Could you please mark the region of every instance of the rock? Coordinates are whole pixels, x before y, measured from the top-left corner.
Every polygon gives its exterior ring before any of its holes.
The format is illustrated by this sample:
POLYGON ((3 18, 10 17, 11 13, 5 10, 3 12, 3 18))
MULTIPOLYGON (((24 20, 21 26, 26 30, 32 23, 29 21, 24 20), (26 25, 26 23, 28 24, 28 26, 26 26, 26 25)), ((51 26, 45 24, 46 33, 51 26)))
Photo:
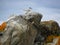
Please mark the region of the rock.
POLYGON ((39 25, 40 28, 38 32, 39 32, 36 37, 35 42, 36 43, 38 44, 36 45, 43 45, 45 44, 44 43, 53 41, 52 40, 52 36, 50 35, 57 36, 59 35, 59 26, 57 22, 52 20, 49 21, 46 21, 40 22, 40 27, 39 25), (50 40, 50 38, 51 38, 51 39, 50 40), (47 42, 47 40, 48 40, 48 41, 47 42), (43 43, 43 44, 42 44, 42 43, 43 43))
POLYGON ((35 25, 39 25, 40 22, 42 17, 42 14, 40 14, 36 12, 30 12, 26 14, 22 17, 29 22, 33 23, 34 21, 35 25))
POLYGON ((44 25, 50 29, 48 30, 59 30, 59 26, 57 22, 52 20, 48 21, 44 21, 40 23, 43 25, 44 25))
POLYGON ((44 43, 46 39, 47 35, 50 35, 46 33, 50 32, 46 29, 48 29, 46 26, 40 25, 40 29, 38 31, 37 35, 35 39, 35 44, 40 45, 44 45, 44 43))
POLYGON ((1 45, 34 45, 34 41, 37 34, 37 28, 32 24, 32 22, 30 22, 30 19, 34 21, 34 24, 36 23, 36 26, 40 21, 39 19, 41 19, 41 17, 40 17, 41 15, 38 14, 32 14, 32 13, 30 13, 30 16, 28 16, 29 14, 28 15, 27 14, 25 14, 26 16, 19 15, 19 16, 12 16, 6 21, 6 24, 7 24, 6 28, 4 29, 3 34, 0 39, 2 40, 0 42, 1 42, 1 45), (27 17, 30 17, 29 19, 27 17), (26 18, 25 17, 26 17, 26 18), (29 21, 28 21, 29 20, 29 21))
MULTIPOLYGON (((49 41, 52 42, 50 41, 55 42, 51 40, 56 38, 52 38, 55 36, 60 36, 60 29, 60 28, 57 22, 52 20, 48 21, 42 21, 41 23, 42 14, 36 13, 38 12, 33 12, 29 10, 25 13, 26 14, 16 16, 14 15, 9 17, 9 18, 5 23, 4 21, 3 26, 0 26, 0 31, 2 29, 2 32, 0 32, 0 45, 50 45, 48 44, 52 45, 54 43, 48 43, 49 41), (2 28, 2 27, 3 27, 4 28, 2 28)), ((60 44, 59 41, 60 41, 60 37, 59 38, 58 43, 56 43, 57 45, 60 44)))
POLYGON ((58 23, 55 21, 51 20, 49 21, 45 21, 41 22, 41 25, 45 25, 43 26, 47 27, 51 34, 55 35, 56 33, 58 36, 59 27, 58 23))
POLYGON ((47 43, 44 45, 60 45, 60 36, 53 36, 48 38, 50 39, 48 40, 52 39, 52 42, 47 43))
MULTIPOLYGON (((52 42, 53 38, 52 36, 58 36, 60 31, 59 28, 59 26, 57 22, 52 20, 48 21, 44 21, 39 23, 44 27, 41 28, 44 32, 43 31, 43 35, 47 35, 43 37, 47 38, 45 39, 45 43, 46 43, 52 42), (46 30, 44 31, 44 28, 46 30), (47 33, 44 33, 45 31, 46 32, 47 33)), ((46 44, 46 45, 47 45, 48 44, 46 44)))

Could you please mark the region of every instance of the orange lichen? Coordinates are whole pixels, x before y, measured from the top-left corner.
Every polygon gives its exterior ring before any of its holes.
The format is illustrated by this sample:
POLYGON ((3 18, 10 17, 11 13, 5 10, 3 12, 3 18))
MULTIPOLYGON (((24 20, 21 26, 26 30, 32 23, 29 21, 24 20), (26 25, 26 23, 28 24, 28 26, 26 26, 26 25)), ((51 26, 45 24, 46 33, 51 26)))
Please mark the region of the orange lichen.
POLYGON ((51 42, 52 44, 54 39, 58 39, 58 40, 55 45, 60 45, 60 36, 56 36, 53 35, 49 36, 48 35, 46 42, 47 40, 47 43, 51 42))
POLYGON ((6 22, 3 22, 0 26, 0 32, 3 31, 5 30, 3 29, 5 29, 7 25, 6 22))
POLYGON ((58 38, 58 41, 56 45, 60 45, 60 36, 56 37, 58 38))
POLYGON ((51 35, 47 37, 46 40, 48 42, 52 42, 54 38, 57 38, 58 36, 51 35))
POLYGON ((52 42, 53 40, 53 35, 50 35, 52 36, 48 36, 46 39, 46 42, 52 42))

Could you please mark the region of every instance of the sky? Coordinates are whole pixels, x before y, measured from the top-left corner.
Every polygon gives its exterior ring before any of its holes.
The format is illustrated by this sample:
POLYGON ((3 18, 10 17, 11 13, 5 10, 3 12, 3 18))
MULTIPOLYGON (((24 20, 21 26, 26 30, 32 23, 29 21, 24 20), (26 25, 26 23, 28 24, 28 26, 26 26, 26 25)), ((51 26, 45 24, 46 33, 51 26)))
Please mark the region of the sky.
POLYGON ((43 21, 51 20, 55 20, 56 21, 60 24, 60 18, 59 20, 60 16, 60 0, 0 0, 0 23, 7 20, 9 16, 14 14, 15 15, 19 15, 24 13, 24 9, 26 9, 30 7, 31 7, 33 11, 41 13, 43 15, 42 20, 43 21))

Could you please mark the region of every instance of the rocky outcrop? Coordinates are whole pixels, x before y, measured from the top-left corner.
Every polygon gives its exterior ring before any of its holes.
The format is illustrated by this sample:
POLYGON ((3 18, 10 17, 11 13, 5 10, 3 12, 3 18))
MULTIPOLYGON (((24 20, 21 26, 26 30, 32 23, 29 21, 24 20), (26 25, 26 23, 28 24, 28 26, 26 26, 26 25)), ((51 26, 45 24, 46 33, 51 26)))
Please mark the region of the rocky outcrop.
POLYGON ((6 24, 6 27, 3 32, 1 37, 0 38, 1 45, 34 45, 34 41, 37 34, 37 29, 33 24, 38 24, 40 21, 42 17, 43 16, 37 13, 36 14, 34 13, 27 13, 29 14, 25 14, 24 16, 20 15, 18 16, 13 16, 9 18, 6 22, 7 26, 6 24), (33 19, 33 20, 32 21, 32 19, 33 19), (39 19, 40 19, 40 20, 39 21, 39 19), (33 23, 33 22, 34 22, 35 23, 33 23))
POLYGON ((58 33, 59 29, 59 26, 57 22, 52 20, 48 21, 39 22, 42 23, 40 24, 48 28, 49 32, 50 30, 52 34, 54 34, 58 33))
POLYGON ((26 14, 15 16, 11 16, 5 23, 4 21, 2 25, 0 25, 0 45, 49 45, 49 44, 52 45, 53 45, 53 43, 51 44, 52 43, 50 42, 54 42, 55 38, 58 39, 59 39, 56 44, 58 44, 56 45, 60 44, 59 42, 60 40, 60 28, 57 22, 52 20, 48 21, 43 21, 41 22, 42 15, 36 12, 28 11, 30 12, 24 13, 26 14), (56 38, 57 37, 59 38, 56 38))
POLYGON ((37 34, 35 41, 35 44, 40 45, 47 45, 47 43, 49 43, 53 42, 54 38, 52 38, 56 36, 59 37, 60 35, 60 31, 58 23, 55 21, 51 20, 49 21, 44 21, 40 22, 40 27, 39 25, 40 29, 38 33, 37 32, 38 36, 37 34))
POLYGON ((43 25, 44 25, 50 29, 48 30, 59 30, 59 26, 57 22, 52 20, 48 21, 39 22, 43 25))
MULTIPOLYGON (((39 23, 43 26, 44 26, 42 30, 43 30, 45 26, 46 30, 45 28, 46 31, 43 31, 47 33, 45 33, 46 37, 45 40, 45 43, 49 43, 51 45, 53 45, 53 41, 56 37, 59 37, 60 35, 60 31, 58 23, 55 21, 52 20, 48 21, 44 21, 39 23), (54 37, 55 37, 55 38, 54 38, 54 37), (51 43, 52 43, 52 44, 51 44, 51 43)), ((49 44, 45 44, 47 45, 49 44)), ((58 39, 59 38, 57 38, 57 39, 58 39)), ((57 42, 56 41, 56 43, 57 43, 57 42)), ((55 43, 54 42, 54 44, 55 44, 55 43)), ((45 36, 44 36, 44 37, 45 37, 45 36)))

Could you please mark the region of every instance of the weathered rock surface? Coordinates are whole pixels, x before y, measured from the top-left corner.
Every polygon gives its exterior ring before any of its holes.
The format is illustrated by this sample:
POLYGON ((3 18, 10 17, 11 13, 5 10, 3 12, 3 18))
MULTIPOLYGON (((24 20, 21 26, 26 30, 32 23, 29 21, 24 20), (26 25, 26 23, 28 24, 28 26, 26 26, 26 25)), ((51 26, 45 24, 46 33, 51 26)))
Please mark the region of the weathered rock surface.
POLYGON ((60 36, 59 34, 60 34, 59 26, 57 22, 52 20, 48 21, 44 21, 40 22, 40 29, 38 33, 37 32, 38 36, 37 34, 35 41, 35 44, 40 45, 46 45, 48 44, 47 43, 51 42, 49 43, 53 42, 53 38, 54 40, 53 36, 58 36, 56 37, 60 36), (45 44, 45 43, 46 43, 46 44, 45 44))
POLYGON ((60 28, 58 24, 56 21, 50 20, 50 21, 43 21, 43 22, 41 22, 42 15, 36 12, 29 11, 29 12, 22 15, 19 15, 19 16, 11 16, 7 21, 3 23, 3 25, 0 26, 0 45, 49 45, 50 44, 51 45, 55 44, 55 43, 50 43, 50 42, 54 42, 55 38, 57 39, 59 39, 56 43, 57 45, 60 44, 59 41, 60 41, 60 28), (58 38, 55 37, 56 35, 58 38), (53 37, 54 37, 54 38, 53 37), (52 40, 53 39, 53 40, 52 40))
POLYGON ((42 26, 43 25, 44 25, 50 29, 48 30, 59 30, 59 26, 57 22, 52 20, 48 21, 46 21, 40 22, 42 26))
POLYGON ((60 31, 58 23, 56 21, 50 20, 51 21, 46 21, 40 22, 41 24, 42 25, 48 28, 47 29, 49 32, 50 30, 50 33, 55 35, 56 33, 57 35, 58 31, 60 31))
POLYGON ((21 14, 20 16, 13 16, 9 18, 6 22, 7 23, 7 25, 4 31, 3 31, 3 35, 0 38, 1 45, 34 45, 34 41, 37 34, 37 28, 34 25, 32 25, 32 23, 34 21, 34 23, 39 23, 40 21, 39 19, 41 19, 41 15, 38 14, 34 14, 34 15, 33 14, 30 14, 30 16, 29 16, 29 14, 27 15, 25 14, 26 16, 22 16, 21 14), (28 22, 33 19, 33 21, 32 22, 28 22), (27 18, 24 18, 24 17, 27 17, 27 18), (27 19, 28 17, 29 19, 27 19), (30 17, 30 18, 29 17, 30 17), (29 21, 28 20, 29 20, 29 21), (35 21, 36 20, 36 21, 35 21))

